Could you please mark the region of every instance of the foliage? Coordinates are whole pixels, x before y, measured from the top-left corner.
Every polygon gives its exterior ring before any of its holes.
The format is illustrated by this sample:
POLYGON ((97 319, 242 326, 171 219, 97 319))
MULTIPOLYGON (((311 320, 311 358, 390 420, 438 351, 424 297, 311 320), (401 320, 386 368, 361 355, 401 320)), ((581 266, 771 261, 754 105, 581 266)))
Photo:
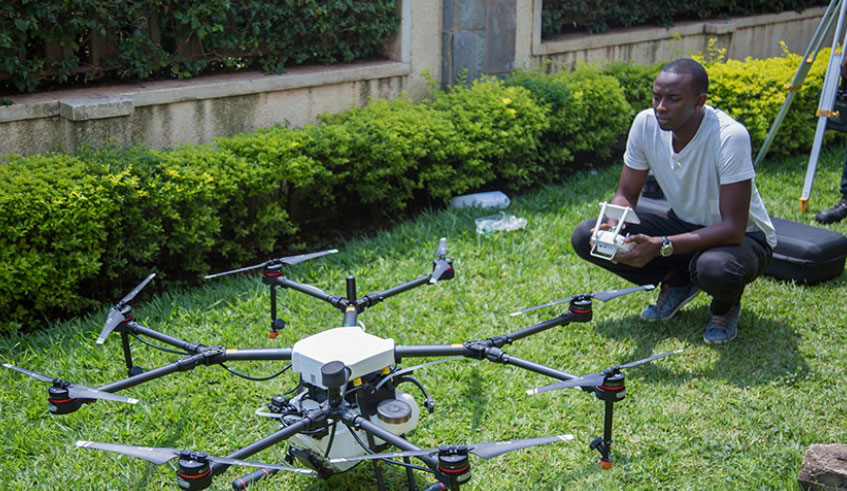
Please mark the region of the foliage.
POLYGON ((19 92, 29 92, 48 82, 90 81, 113 73, 122 78, 144 79, 151 77, 184 78, 213 71, 259 67, 270 73, 282 73, 287 66, 314 63, 328 64, 363 59, 377 55, 388 38, 397 31, 399 17, 395 0, 364 2, 345 0, 326 2, 318 0, 210 0, 200 2, 181 2, 174 0, 148 0, 133 2, 71 0, 42 2, 14 0, 0 6, 0 74, 10 75, 12 84, 19 92))
MULTIPOLYGON (((704 63, 710 78, 710 84, 707 103, 722 110, 746 126, 751 137, 754 153, 760 148, 788 92, 786 88, 791 82, 795 73, 803 61, 801 56, 789 53, 783 44, 784 56, 762 60, 725 60, 723 56, 695 57, 704 63)), ((817 119, 815 113, 829 57, 829 47, 821 50, 806 75, 802 89, 796 92, 791 108, 786 114, 768 153, 775 158, 808 151, 812 147, 817 119)))
POLYGON ((611 156, 613 146, 625 133, 632 116, 632 112, 619 82, 613 77, 602 73, 591 65, 581 64, 572 72, 559 72, 550 76, 539 72, 516 71, 509 79, 507 83, 527 88, 539 102, 549 108, 549 127, 542 137, 539 157, 548 178, 555 178, 565 175, 568 165, 578 157, 582 161, 602 160, 611 156))
POLYGON ((639 65, 629 62, 612 62, 602 67, 601 72, 606 75, 610 75, 618 80, 626 98, 632 109, 632 113, 636 114, 642 110, 652 107, 652 88, 654 80, 666 62, 661 62, 651 65, 639 65))
POLYGON ((486 182, 497 179, 513 189, 519 189, 535 182, 544 171, 536 157, 539 150, 539 137, 548 127, 546 107, 537 104, 526 88, 514 86, 508 87, 500 79, 489 78, 475 81, 468 87, 462 84, 455 85, 447 92, 438 92, 428 104, 434 109, 445 113, 463 140, 458 161, 465 161, 459 175, 473 176, 486 182))
POLYGON ((824 0, 754 0, 742 2, 731 0, 690 0, 671 2, 666 1, 636 0, 624 2, 616 0, 545 0, 542 4, 542 38, 548 39, 567 32, 578 31, 592 33, 606 32, 610 28, 650 24, 666 27, 672 26, 675 21, 694 19, 703 19, 715 17, 742 16, 795 10, 799 11, 809 7, 829 4, 824 0))
POLYGON ((78 314, 95 303, 80 290, 81 283, 97 274, 105 247, 105 225, 109 216, 118 213, 118 204, 109 201, 99 180, 87 172, 84 163, 75 157, 59 154, 44 154, 26 159, 13 158, 0 168, 0 281, 0 310, 3 314, 0 331, 24 327, 36 327, 39 319, 32 314, 39 312, 47 316, 60 310, 78 314))

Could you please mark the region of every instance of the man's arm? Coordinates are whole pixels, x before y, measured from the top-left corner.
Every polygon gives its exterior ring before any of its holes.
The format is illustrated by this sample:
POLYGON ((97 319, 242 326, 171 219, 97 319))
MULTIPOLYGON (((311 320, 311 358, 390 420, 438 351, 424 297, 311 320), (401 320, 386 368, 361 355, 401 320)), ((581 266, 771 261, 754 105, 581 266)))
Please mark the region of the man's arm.
MULTIPOLYGON (((720 223, 683 234, 668 236, 674 248, 674 253, 685 253, 694 252, 718 246, 737 245, 741 243, 746 232, 749 213, 749 206, 752 190, 752 179, 720 186, 720 210, 722 219, 720 223)), ((615 255, 615 261, 637 267, 641 267, 658 255, 663 242, 661 237, 656 237, 639 234, 629 238, 629 241, 635 243, 635 247, 628 253, 615 255)))
POLYGON ((613 204, 635 208, 640 194, 648 174, 648 170, 636 170, 626 165, 623 165, 616 195, 609 201, 613 204))

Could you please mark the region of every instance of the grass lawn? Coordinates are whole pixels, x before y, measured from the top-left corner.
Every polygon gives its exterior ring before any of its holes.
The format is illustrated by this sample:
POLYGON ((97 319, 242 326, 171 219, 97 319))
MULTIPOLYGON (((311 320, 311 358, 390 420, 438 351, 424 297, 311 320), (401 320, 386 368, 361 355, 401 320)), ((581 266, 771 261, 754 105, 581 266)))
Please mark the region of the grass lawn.
MULTIPOLYGON (((655 292, 636 293, 607 303, 595 302, 593 321, 555 328, 504 347, 507 353, 578 375, 667 351, 684 348, 684 353, 627 371, 627 399, 616 405, 612 471, 601 471, 589 442, 602 434, 603 403, 578 389, 529 396, 523 391, 556 381, 521 369, 484 361, 462 360, 422 369, 415 374, 436 400, 435 414, 425 415, 408 439, 423 447, 573 433, 575 441, 510 453, 490 461, 472 458, 473 476, 466 489, 657 489, 783 489, 795 487, 797 473, 809 444, 847 442, 847 398, 843 392, 847 354, 847 281, 843 275, 812 288, 760 277, 744 294, 739 337, 727 346, 706 346, 701 337, 709 317, 707 296, 701 295, 667 323, 652 324, 639 320, 639 311, 654 299, 655 292)), ((612 196, 620 168, 581 172, 564 183, 514 197, 508 212, 528 219, 527 229, 476 237, 473 220, 487 211, 438 209, 371 236, 333 245, 341 253, 288 268, 287 277, 343 296, 346 275, 356 275, 359 295, 381 291, 426 274, 439 237, 447 236, 449 256, 455 258, 456 278, 390 298, 359 316, 368 332, 406 344, 455 343, 509 333, 564 313, 565 305, 510 318, 509 312, 581 293, 628 287, 622 280, 577 258, 568 243, 571 230, 582 220, 596 217, 599 202, 612 196)), ((160 467, 124 456, 74 448, 76 439, 199 450, 223 456, 277 430, 276 422, 252 414, 272 396, 293 389, 297 380, 290 372, 267 382, 244 381, 213 365, 159 379, 122 392, 141 401, 134 406, 100 400, 66 416, 50 416, 45 406, 46 384, 7 369, 0 370, 0 471, 4 489, 176 489, 173 462, 160 467)), ((280 314, 290 324, 275 341, 267 338, 268 294, 256 273, 222 278, 190 291, 172 291, 132 305, 138 320, 148 327, 185 339, 226 347, 279 347, 341 324, 341 313, 323 302, 292 291, 280 292, 280 314)), ((58 323, 28 336, 0 337, 0 361, 97 388, 125 377, 119 335, 110 336, 103 346, 93 344, 106 316, 106 306, 97 315, 58 323)), ((812 224, 814 213, 835 203, 844 150, 838 145, 824 149, 808 214, 797 211, 808 155, 762 165, 756 183, 772 215, 812 224)), ((374 489, 371 464, 363 464, 323 482, 292 475, 278 475, 250 489, 374 489)), ((173 361, 178 356, 149 349, 134 341, 135 362, 149 369, 173 361)), ((270 375, 285 366, 277 362, 228 362, 229 367, 254 376, 270 375)), ((216 478, 211 489, 230 489, 232 480, 251 471, 235 468, 216 478)), ((387 465, 387 480, 393 489, 404 489, 404 469, 387 465)), ((252 459, 278 463, 284 454, 284 444, 258 453, 252 459)), ((404 389, 423 403, 416 389, 404 384, 404 389)), ((421 486, 435 482, 418 472, 421 486)), ((829 227, 845 234, 847 222, 829 227)))

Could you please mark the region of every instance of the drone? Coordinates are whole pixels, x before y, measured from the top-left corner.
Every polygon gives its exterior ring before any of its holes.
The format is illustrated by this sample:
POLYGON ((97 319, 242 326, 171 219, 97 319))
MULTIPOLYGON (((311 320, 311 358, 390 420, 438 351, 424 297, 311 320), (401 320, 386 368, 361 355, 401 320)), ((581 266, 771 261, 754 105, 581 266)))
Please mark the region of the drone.
POLYGON ((235 465, 259 469, 232 482, 233 490, 243 490, 256 481, 283 471, 325 480, 364 461, 372 461, 378 489, 386 490, 381 462, 405 467, 410 490, 417 490, 413 471, 429 472, 436 482, 426 490, 457 490, 471 478, 470 454, 485 460, 524 448, 575 440, 571 434, 423 449, 405 438, 420 422, 421 411, 415 398, 398 387, 415 386, 423 396, 427 413, 434 413, 435 403, 422 383, 410 375, 417 369, 460 358, 484 360, 516 367, 560 380, 554 384, 527 391, 530 395, 565 388, 580 388, 605 402, 604 434, 589 445, 601 453, 601 469, 611 469, 613 405, 626 397, 624 370, 681 352, 668 352, 580 377, 505 353, 503 346, 554 327, 592 320, 592 299, 606 302, 623 295, 651 289, 653 285, 576 295, 511 314, 515 315, 568 303, 564 314, 512 333, 455 344, 396 345, 393 339, 373 336, 357 325, 359 313, 393 295, 454 278, 453 260, 447 257, 446 238, 440 239, 430 273, 384 291, 357 297, 354 276, 346 277, 346 297, 331 295, 315 287, 286 278, 283 268, 338 251, 333 250, 276 259, 252 266, 209 276, 214 277, 262 268, 262 282, 271 287, 271 334, 284 326, 276 316, 276 288, 290 288, 324 301, 343 312, 343 325, 301 339, 288 348, 227 348, 183 340, 141 325, 134 317, 129 303, 152 278, 151 274, 111 309, 96 342, 103 345, 112 332, 120 333, 128 378, 95 389, 7 364, 3 366, 49 384, 47 404, 50 412, 57 415, 73 413, 86 404, 101 400, 136 404, 138 400, 114 394, 124 389, 201 366, 219 365, 235 374, 223 363, 242 361, 291 362, 272 378, 290 369, 300 377, 294 390, 274 396, 254 413, 277 421, 278 430, 222 458, 191 450, 137 446, 81 440, 76 442, 78 448, 115 452, 161 465, 177 458, 176 481, 181 490, 201 490, 211 486, 213 479, 235 465), (147 371, 134 364, 130 347, 130 336, 156 348, 141 335, 176 349, 159 348, 181 356, 174 362, 147 371), (283 442, 288 442, 284 465, 246 460, 253 454, 283 442), (435 357, 442 359, 402 369, 402 360, 435 357), (411 458, 419 459, 424 465, 412 464, 411 458), (393 446, 400 451, 385 452, 393 446))

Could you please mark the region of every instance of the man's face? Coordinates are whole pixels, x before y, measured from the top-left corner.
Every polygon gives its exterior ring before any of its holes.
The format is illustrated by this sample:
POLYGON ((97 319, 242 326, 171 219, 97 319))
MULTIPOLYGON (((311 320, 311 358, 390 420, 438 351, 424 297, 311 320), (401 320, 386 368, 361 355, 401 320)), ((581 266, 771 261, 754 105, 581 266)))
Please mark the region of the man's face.
POLYGON ((678 74, 662 71, 654 81, 652 103, 657 122, 662 129, 668 131, 675 131, 692 122, 692 118, 705 102, 705 94, 696 94, 691 74, 678 74))

